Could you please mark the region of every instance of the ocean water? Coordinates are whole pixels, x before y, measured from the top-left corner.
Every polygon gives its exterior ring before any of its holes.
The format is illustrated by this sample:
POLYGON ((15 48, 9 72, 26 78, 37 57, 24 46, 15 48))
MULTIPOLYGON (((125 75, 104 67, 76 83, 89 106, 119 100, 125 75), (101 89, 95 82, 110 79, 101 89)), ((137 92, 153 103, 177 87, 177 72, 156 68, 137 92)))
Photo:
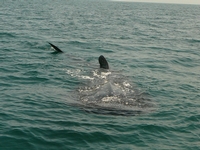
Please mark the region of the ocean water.
MULTIPOLYGON (((200 5, 183 5, 117 2, 101 0, 40 0, 30 1, 2 0, 0 4, 0 132, 0 150, 55 150, 78 149, 159 149, 199 149, 200 145, 200 31, 200 5), (94 103, 97 99, 92 95, 83 95, 79 90, 95 86, 93 81, 99 70, 98 57, 104 54, 110 66, 109 74, 119 75, 119 81, 125 81, 129 85, 129 90, 135 89, 145 96, 144 103, 148 99, 151 105, 144 107, 139 106, 140 102, 136 102, 137 106, 129 106, 132 111, 131 115, 121 115, 122 109, 115 107, 114 114, 108 113, 100 106, 87 107, 88 103, 82 105, 81 98, 85 97, 94 103), (48 41, 62 49, 65 53, 54 53, 48 41), (142 113, 133 112, 137 108, 142 113)), ((115 106, 110 105, 109 109, 115 106)))

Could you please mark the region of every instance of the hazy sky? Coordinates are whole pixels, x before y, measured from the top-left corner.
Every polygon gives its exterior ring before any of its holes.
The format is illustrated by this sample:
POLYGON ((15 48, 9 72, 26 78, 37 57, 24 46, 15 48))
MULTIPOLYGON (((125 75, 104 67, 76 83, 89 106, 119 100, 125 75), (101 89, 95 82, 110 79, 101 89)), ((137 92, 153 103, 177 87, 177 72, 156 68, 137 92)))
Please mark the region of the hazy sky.
POLYGON ((188 4, 200 4, 200 0, 113 0, 116 1, 123 1, 132 2, 130 1, 135 2, 151 2, 166 3, 173 3, 188 4))

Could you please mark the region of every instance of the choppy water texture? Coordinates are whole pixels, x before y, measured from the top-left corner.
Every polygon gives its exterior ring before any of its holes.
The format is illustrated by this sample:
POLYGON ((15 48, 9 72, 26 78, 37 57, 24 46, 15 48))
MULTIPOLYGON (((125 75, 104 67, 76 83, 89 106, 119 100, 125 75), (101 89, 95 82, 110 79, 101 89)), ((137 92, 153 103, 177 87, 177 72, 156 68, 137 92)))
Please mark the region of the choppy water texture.
POLYGON ((200 65, 200 6, 190 5, 155 4, 145 3, 130 3, 90 0, 61 0, 55 1, 51 0, 21 1, 0 1, 0 114, 0 150, 45 149, 67 150, 71 149, 199 149, 200 145, 200 65), (110 69, 107 73, 106 80, 99 72, 98 56, 104 55, 109 63, 110 69), (131 103, 125 111, 136 111, 130 115, 123 115, 124 108, 128 96, 128 100, 141 99, 135 103, 131 103), (54 54, 48 42, 55 44, 65 52, 61 54, 54 54), (107 95, 116 103, 108 104, 109 99, 101 95, 107 95), (100 105, 93 104, 94 100, 100 100, 100 105), (114 94, 108 95, 110 88, 114 94), (103 92, 104 88, 108 90, 103 92))

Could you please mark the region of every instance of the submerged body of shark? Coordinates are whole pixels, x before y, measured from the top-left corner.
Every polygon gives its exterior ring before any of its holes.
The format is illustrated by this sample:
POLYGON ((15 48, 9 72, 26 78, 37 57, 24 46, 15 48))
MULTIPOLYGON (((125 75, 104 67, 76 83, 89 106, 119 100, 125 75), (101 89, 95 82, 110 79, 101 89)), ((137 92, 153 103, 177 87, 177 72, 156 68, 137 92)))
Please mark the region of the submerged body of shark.
MULTIPOLYGON (((75 105, 77 106, 83 110, 87 112, 90 112, 100 114, 124 115, 135 115, 143 113, 152 109, 153 105, 150 99, 148 98, 147 98, 146 94, 142 93, 135 89, 133 87, 126 78, 127 77, 122 76, 119 72, 110 71, 108 63, 106 59, 103 55, 102 55, 98 57, 100 67, 92 72, 92 74, 87 78, 89 81, 77 90, 79 99, 78 103, 75 105)), ((54 45, 50 43, 49 44, 58 52, 64 52, 54 45)), ((78 75, 79 78, 83 77, 80 75, 78 75)), ((70 72, 70 74, 72 73, 74 72, 70 72)))

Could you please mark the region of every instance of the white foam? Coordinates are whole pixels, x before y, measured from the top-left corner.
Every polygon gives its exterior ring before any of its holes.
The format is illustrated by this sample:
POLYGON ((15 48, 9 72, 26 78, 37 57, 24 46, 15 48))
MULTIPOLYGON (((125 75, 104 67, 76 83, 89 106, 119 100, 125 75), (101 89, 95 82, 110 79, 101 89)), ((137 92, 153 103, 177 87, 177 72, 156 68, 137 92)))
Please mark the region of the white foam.
POLYGON ((97 71, 93 71, 93 76, 103 79, 106 79, 108 75, 112 74, 110 73, 112 72, 102 72, 99 74, 98 75, 97 71))
POLYGON ((67 72, 66 73, 73 77, 76 77, 84 79, 92 80, 95 78, 88 76, 84 75, 80 75, 81 71, 82 73, 81 69, 77 69, 75 70, 67 70, 67 72))

